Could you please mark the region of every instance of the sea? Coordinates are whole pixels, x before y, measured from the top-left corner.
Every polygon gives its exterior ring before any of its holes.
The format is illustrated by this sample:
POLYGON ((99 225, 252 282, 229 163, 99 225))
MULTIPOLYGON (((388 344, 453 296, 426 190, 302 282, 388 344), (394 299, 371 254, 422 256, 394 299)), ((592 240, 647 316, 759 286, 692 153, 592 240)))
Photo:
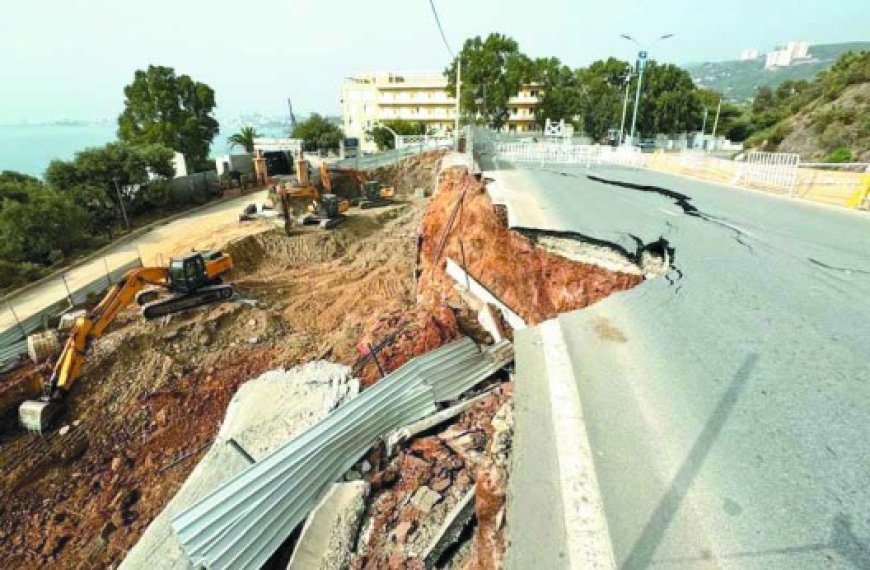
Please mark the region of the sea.
MULTIPOLYGON (((65 123, 0 125, 0 171, 7 170, 17 171, 41 178, 48 164, 55 159, 67 160, 73 158, 76 152, 90 147, 103 145, 116 139, 117 123, 107 121, 90 123, 80 122, 65 123)), ((229 146, 226 142, 227 135, 222 132, 215 137, 211 150, 212 157, 230 152, 229 146)), ((266 136, 287 136, 278 130, 257 128, 266 136)))

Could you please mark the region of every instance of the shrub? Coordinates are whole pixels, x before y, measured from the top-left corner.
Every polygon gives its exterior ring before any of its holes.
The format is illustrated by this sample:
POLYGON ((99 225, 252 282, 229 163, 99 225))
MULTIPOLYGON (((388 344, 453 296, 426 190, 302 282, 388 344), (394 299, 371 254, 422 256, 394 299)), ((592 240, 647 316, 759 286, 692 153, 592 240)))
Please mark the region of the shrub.
POLYGON ((29 263, 15 263, 0 259, 0 290, 5 290, 20 287, 38 279, 46 275, 48 271, 35 264, 29 263))
POLYGON ((847 147, 840 147, 835 150, 827 157, 826 162, 835 163, 847 163, 852 161, 852 154, 851 150, 847 147))

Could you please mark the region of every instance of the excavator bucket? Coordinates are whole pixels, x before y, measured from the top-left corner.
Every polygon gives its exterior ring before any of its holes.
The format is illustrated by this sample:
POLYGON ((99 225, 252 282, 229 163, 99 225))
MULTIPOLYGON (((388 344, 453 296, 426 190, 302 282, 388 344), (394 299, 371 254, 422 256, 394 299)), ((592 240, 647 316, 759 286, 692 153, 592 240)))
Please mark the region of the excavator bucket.
POLYGON ((58 416, 63 410, 63 406, 61 402, 45 400, 30 400, 23 403, 19 408, 19 423, 26 429, 30 431, 41 433, 47 430, 58 416))

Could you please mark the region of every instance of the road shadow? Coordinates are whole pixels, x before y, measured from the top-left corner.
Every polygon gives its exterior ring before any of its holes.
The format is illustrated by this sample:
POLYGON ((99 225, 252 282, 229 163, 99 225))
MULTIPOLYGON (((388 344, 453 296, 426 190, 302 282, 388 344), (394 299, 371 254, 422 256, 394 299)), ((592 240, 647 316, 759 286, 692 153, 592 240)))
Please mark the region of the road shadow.
POLYGON ((728 388, 722 396, 695 442, 667 491, 659 502, 621 567, 622 570, 633 570, 647 568, 651 564, 653 556, 669 526, 727 420, 746 385, 753 369, 759 358, 758 353, 749 353, 736 372, 728 388))
POLYGON ((655 565, 669 565, 675 563, 682 564, 708 562, 714 559, 721 560, 751 558, 759 558, 773 556, 804 554, 825 551, 833 551, 855 568, 860 569, 870 569, 870 542, 864 541, 854 533, 851 518, 845 514, 838 514, 832 521, 830 535, 828 541, 785 547, 723 553, 714 555, 706 549, 703 555, 670 557, 653 561, 655 565))

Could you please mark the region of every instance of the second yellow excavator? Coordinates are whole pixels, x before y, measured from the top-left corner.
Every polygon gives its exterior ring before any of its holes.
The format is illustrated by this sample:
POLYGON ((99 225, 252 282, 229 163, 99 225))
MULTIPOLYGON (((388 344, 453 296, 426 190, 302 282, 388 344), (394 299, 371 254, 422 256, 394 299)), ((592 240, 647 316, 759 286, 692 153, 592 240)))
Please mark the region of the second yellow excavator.
POLYGON ((202 305, 228 300, 235 294, 232 287, 223 283, 223 276, 234 267, 231 257, 225 253, 202 251, 171 259, 169 267, 140 267, 129 270, 119 282, 112 286, 100 303, 85 315, 78 318, 57 360, 50 378, 45 382, 42 399, 23 402, 19 409, 19 421, 24 428, 39 432, 45 431, 64 408, 65 397, 79 376, 93 341, 101 337, 107 327, 123 309, 135 300, 142 306, 143 315, 150 319, 172 314, 202 305))

